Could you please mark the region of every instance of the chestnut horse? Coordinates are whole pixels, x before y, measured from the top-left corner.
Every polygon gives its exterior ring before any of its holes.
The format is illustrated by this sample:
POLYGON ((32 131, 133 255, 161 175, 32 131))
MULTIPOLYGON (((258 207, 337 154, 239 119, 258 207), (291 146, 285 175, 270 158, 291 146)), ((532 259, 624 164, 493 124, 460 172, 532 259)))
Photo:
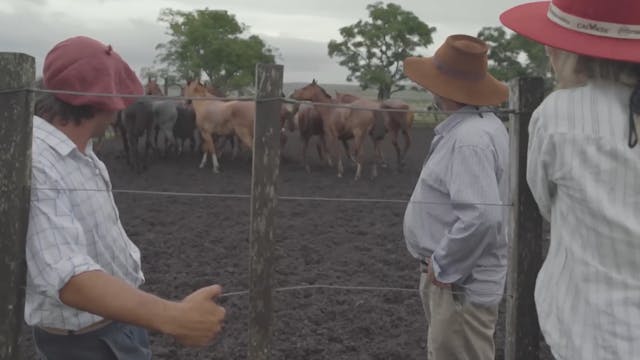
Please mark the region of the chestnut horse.
MULTIPOLYGON (((405 157, 411 144, 411 138, 409 132, 414 120, 414 113, 411 109, 410 105, 401 100, 395 99, 388 99, 378 103, 381 109, 395 110, 386 112, 385 123, 386 130, 391 133, 392 143, 396 151, 398 168, 402 168, 405 164, 405 157), (398 136, 401 131, 404 139, 404 147, 401 149, 399 145, 398 136), (397 111, 399 110, 407 110, 405 111, 397 111)), ((336 92, 336 100, 341 103, 349 104, 361 98, 351 94, 336 92)), ((379 154, 382 158, 382 153, 379 154)))
MULTIPOLYGON (((363 145, 367 135, 373 140, 374 149, 378 150, 380 141, 384 138, 385 131, 384 126, 384 112, 378 111, 379 107, 375 102, 360 99, 353 102, 352 106, 359 109, 340 108, 323 105, 336 103, 331 97, 314 79, 310 84, 294 91, 290 98, 298 100, 313 101, 316 109, 322 118, 324 131, 329 151, 336 160, 338 168, 338 177, 342 177, 344 172, 342 160, 342 150, 339 144, 340 140, 354 138, 353 158, 357 165, 355 180, 359 179, 362 174, 362 166, 364 158, 363 145)), ((380 160, 379 158, 373 163, 372 172, 373 179, 377 176, 377 164, 380 160)))

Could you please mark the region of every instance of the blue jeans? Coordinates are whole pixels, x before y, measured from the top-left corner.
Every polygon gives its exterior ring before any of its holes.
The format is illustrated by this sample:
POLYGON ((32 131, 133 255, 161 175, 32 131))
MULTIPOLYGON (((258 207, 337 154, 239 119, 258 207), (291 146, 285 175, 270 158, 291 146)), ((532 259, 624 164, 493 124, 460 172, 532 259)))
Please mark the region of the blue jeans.
POLYGON ((114 322, 104 327, 81 335, 55 335, 36 327, 34 329, 34 342, 38 353, 43 360, 151 360, 151 354, 147 330, 138 327, 116 322, 114 322))

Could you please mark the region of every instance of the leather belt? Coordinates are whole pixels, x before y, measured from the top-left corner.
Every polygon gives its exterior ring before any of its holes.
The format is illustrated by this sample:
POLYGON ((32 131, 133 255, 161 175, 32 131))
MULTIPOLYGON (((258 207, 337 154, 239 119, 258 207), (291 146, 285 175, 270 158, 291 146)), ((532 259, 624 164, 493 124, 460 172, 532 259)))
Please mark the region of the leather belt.
POLYGON ((88 333, 102 328, 112 323, 112 321, 107 319, 102 320, 97 322, 93 324, 78 330, 70 330, 54 328, 46 327, 37 327, 40 329, 48 333, 55 335, 61 335, 65 336, 72 335, 80 335, 88 333))

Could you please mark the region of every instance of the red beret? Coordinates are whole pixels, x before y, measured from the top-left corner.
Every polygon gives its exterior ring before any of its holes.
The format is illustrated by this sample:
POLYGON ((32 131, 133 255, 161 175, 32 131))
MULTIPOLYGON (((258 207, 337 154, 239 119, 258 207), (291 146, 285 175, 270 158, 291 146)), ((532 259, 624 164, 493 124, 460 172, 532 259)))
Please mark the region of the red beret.
MULTIPOLYGON (((92 93, 99 93, 143 95, 143 87, 136 75, 125 61, 109 46, 88 37, 78 36, 60 42, 48 53, 45 59, 43 69, 43 78, 44 86, 49 90, 59 90, 92 93)), ((69 95, 65 94, 54 94, 58 99, 72 105, 79 106, 88 105, 104 111, 115 111, 124 109, 134 102, 136 98, 129 98, 69 95)))

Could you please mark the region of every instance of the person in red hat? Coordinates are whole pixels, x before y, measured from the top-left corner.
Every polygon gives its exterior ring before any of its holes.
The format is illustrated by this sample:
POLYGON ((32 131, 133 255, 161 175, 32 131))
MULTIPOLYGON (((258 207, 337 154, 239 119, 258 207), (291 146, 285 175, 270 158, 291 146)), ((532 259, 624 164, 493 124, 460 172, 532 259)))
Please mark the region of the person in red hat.
MULTIPOLYGON (((112 186, 106 167, 93 152, 91 138, 103 135, 109 124, 113 123, 118 112, 136 100, 132 98, 56 93, 41 95, 36 106, 38 115, 33 120, 32 176, 31 201, 26 245, 27 275, 25 321, 33 328, 35 346, 38 353, 49 360, 121 359, 142 360, 151 358, 147 329, 169 334, 185 345, 202 346, 211 342, 221 329, 226 310, 213 301, 221 292, 221 286, 214 285, 200 289, 180 301, 168 301, 138 289, 144 281, 140 260, 140 252, 124 231, 111 190, 112 186)), ((142 85, 128 65, 111 47, 89 37, 73 37, 59 43, 47 54, 44 64, 42 81, 45 89, 72 92, 135 95, 143 95, 142 85)))
POLYGON ((533 114, 529 129, 530 138, 527 165, 527 181, 543 217, 551 222, 551 244, 546 258, 537 278, 535 290, 535 300, 540 326, 554 356, 559 360, 576 359, 640 359, 640 195, 640 148, 637 144, 640 109, 640 0, 554 0, 526 4, 509 9, 500 16, 502 23, 519 34, 545 45, 559 88, 548 96, 533 114))
POLYGON ((421 263, 420 293, 428 325, 427 346, 429 360, 491 360, 495 359, 494 332, 506 278, 508 252, 506 231, 507 217, 509 138, 505 127, 489 107, 506 101, 509 94, 507 86, 490 75, 487 70, 488 47, 482 40, 466 35, 451 35, 431 58, 411 57, 404 60, 404 71, 409 78, 431 92, 439 109, 452 114, 436 127, 429 154, 406 210, 404 220, 404 237, 409 253, 421 263))

